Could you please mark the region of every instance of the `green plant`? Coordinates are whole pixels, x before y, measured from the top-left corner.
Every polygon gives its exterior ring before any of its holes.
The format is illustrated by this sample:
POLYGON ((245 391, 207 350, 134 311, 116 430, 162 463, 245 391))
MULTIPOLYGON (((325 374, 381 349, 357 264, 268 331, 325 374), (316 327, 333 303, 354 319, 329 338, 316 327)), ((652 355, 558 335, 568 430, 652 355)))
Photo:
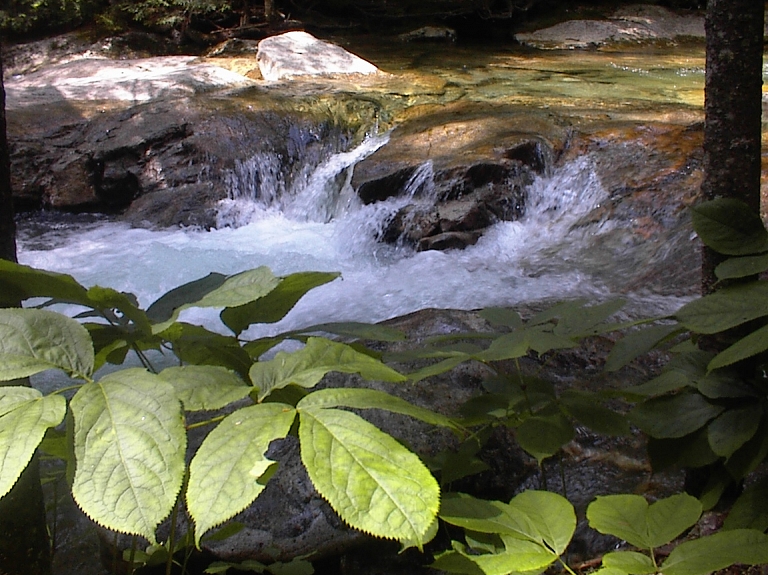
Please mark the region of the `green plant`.
MULTIPOLYGON (((754 565, 768 562, 768 535, 753 529, 726 531, 680 543, 673 549, 662 563, 658 559, 658 548, 671 543, 698 522, 702 511, 701 503, 693 497, 683 493, 650 504, 640 495, 618 495, 599 497, 588 506, 587 517, 591 527, 602 533, 615 536, 641 551, 624 550, 608 553, 602 559, 601 575, 703 575, 734 564, 754 565)), ((439 516, 444 522, 464 528, 464 541, 453 541, 451 550, 438 556, 432 566, 450 573, 476 575, 539 574, 557 561, 569 573, 575 573, 562 558, 576 529, 576 514, 570 502, 555 493, 531 490, 520 493, 508 503, 480 500, 464 494, 452 494, 445 497, 439 516)))
POLYGON ((46 395, 35 389, 10 385, 0 388, 0 497, 8 492, 44 438, 43 448, 67 458, 72 493, 79 506, 96 522, 112 530, 144 537, 154 545, 156 527, 174 511, 181 497, 195 528, 191 541, 199 547, 202 536, 255 501, 277 466, 266 454, 272 441, 297 433, 303 462, 314 486, 346 523, 369 534, 398 540, 405 546, 421 546, 433 536, 440 493, 437 483, 415 454, 356 414, 344 409, 386 409, 444 427, 456 427, 449 419, 382 392, 356 388, 312 390, 329 371, 361 374, 365 378, 396 382, 406 380, 363 347, 312 335, 321 332, 388 340, 402 338, 402 334, 385 328, 351 323, 322 325, 248 342, 242 332, 253 323, 279 321, 308 290, 338 278, 332 273, 299 273, 279 278, 263 267, 231 276, 213 274, 170 291, 143 311, 132 295, 96 286, 87 290, 71 277, 0 261, 0 294, 11 302, 47 298, 34 309, 0 309, 0 381, 9 381, 57 368, 74 380, 73 385, 46 395), (230 406, 230 412, 194 426, 215 424, 187 466, 185 459, 188 427, 183 412, 218 410, 230 406), (224 335, 178 320, 180 312, 191 307, 222 308, 220 319, 233 335, 224 335), (96 370, 107 362, 121 364, 132 349, 145 367, 122 369, 100 377, 96 370), (155 373, 148 355, 149 349, 176 355, 180 364, 155 373), (302 341, 305 347, 293 353, 278 352, 272 360, 258 361, 261 355, 286 339, 302 341), (62 302, 82 306, 78 321, 42 307, 62 302), (66 437, 50 432, 66 420, 66 437))
MULTIPOLYGON (((652 347, 662 345, 678 334, 688 338, 681 343, 677 341, 671 350, 674 356, 659 376, 641 385, 621 390, 625 397, 636 404, 629 416, 631 421, 650 436, 649 453, 655 470, 677 465, 693 468, 710 466, 711 472, 702 497, 706 508, 713 506, 730 484, 738 484, 768 457, 768 381, 766 355, 768 348, 768 283, 756 275, 768 270, 768 233, 759 217, 738 201, 724 199, 705 203, 693 209, 693 226, 705 244, 728 258, 715 269, 718 279, 731 284, 685 305, 674 316, 675 324, 639 330, 626 336, 609 358, 608 369, 617 369, 652 347), (703 340, 711 350, 696 347, 703 340)), ((743 504, 736 505, 727 526, 732 528, 757 525, 768 528, 768 502, 763 481, 743 494, 756 506, 747 513, 743 504)))

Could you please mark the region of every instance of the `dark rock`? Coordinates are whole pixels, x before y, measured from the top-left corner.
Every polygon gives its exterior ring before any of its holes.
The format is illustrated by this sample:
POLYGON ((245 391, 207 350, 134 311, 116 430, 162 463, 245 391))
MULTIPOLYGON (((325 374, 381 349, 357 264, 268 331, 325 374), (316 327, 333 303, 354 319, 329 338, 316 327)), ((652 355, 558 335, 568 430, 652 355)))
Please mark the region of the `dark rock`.
POLYGON ((474 245, 480 237, 480 232, 454 232, 441 233, 423 238, 419 241, 418 246, 419 251, 436 250, 463 249, 470 245, 474 245))

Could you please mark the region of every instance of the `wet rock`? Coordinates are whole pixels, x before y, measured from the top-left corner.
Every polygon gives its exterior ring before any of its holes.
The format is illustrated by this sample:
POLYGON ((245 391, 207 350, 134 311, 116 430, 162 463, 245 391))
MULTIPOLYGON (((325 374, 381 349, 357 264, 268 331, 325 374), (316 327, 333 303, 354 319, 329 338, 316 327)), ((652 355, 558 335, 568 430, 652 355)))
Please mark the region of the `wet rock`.
POLYGON ((262 77, 270 82, 302 76, 311 76, 361 74, 363 75, 374 74, 379 70, 374 65, 334 44, 319 40, 306 32, 294 31, 267 38, 259 43, 257 58, 262 77))

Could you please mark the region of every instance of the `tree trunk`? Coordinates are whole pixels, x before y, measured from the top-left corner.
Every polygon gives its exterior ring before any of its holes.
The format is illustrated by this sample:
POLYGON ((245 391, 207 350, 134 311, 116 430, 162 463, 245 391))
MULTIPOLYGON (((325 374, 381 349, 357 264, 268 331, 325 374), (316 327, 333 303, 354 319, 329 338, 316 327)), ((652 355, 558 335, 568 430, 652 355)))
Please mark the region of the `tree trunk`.
MULTIPOLYGON (((764 22, 764 3, 753 0, 708 0, 706 17, 706 60, 704 166, 705 175, 702 189, 705 200, 722 197, 739 199, 759 213, 760 207, 762 78, 762 65, 764 22)), ((713 292, 716 281, 714 269, 723 257, 705 247, 702 265, 702 292, 706 294, 713 292)))
MULTIPOLYGON (((45 508, 37 458, 34 457, 25 471, 8 494, 0 500, 0 575, 51 575, 51 553, 45 518, 45 508)), ((2 67, 2 54, 0 54, 0 258, 16 262, 15 230, 11 191, 9 150, 7 140, 5 113, 5 97, 2 67)), ((9 382, 16 385, 28 382, 9 382)))

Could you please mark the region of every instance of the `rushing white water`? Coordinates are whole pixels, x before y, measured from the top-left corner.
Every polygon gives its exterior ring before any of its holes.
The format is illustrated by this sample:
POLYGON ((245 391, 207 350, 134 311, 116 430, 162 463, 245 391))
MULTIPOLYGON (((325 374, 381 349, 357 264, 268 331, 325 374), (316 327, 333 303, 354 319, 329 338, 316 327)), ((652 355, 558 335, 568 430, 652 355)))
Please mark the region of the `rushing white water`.
MULTIPOLYGON (((476 244, 464 250, 415 252, 402 246, 388 246, 376 240, 386 222, 404 204, 415 199, 409 195, 365 206, 355 198, 348 183, 354 163, 384 144, 387 138, 371 139, 352 152, 334 155, 287 190, 265 158, 255 158, 241 164, 231 178, 232 197, 221 204, 220 228, 208 231, 192 229, 147 230, 113 222, 89 226, 61 224, 39 236, 22 225, 18 256, 22 263, 74 275, 83 285, 104 285, 136 294, 144 307, 150 304, 165 291, 213 271, 230 274, 266 264, 278 275, 307 270, 342 272, 342 278, 310 292, 280 324, 254 327, 252 335, 269 334, 326 321, 378 321, 428 307, 467 309, 580 296, 603 297, 609 294, 603 280, 606 272, 590 270, 589 251, 611 227, 610 222, 589 222, 582 219, 607 196, 586 156, 536 180, 528 191, 527 212, 521 221, 496 223, 476 244)), ((417 201, 428 201, 432 167, 428 163, 414 176, 410 192, 419 192, 417 201)), ((190 310, 187 320, 211 321, 214 315, 190 310)))

